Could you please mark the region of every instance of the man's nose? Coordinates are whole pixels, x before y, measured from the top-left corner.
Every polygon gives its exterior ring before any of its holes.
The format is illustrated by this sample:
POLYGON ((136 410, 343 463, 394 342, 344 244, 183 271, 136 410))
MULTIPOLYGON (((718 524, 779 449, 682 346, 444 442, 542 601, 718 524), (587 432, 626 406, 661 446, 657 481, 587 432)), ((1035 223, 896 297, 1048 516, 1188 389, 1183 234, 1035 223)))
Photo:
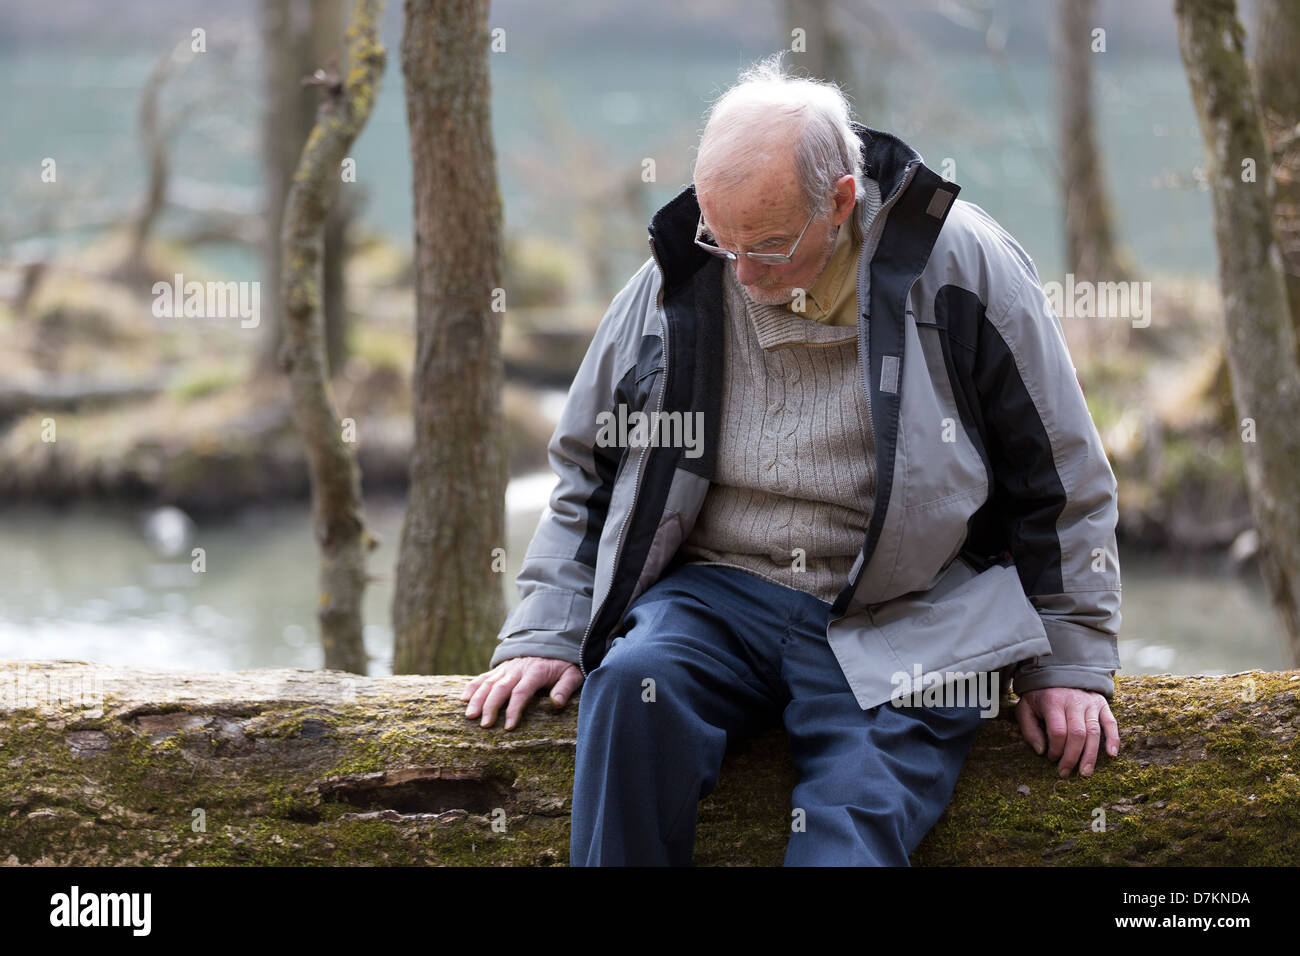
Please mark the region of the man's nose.
POLYGON ((741 253, 735 263, 738 282, 743 285, 755 285, 762 277, 764 266, 757 264, 746 255, 741 253))

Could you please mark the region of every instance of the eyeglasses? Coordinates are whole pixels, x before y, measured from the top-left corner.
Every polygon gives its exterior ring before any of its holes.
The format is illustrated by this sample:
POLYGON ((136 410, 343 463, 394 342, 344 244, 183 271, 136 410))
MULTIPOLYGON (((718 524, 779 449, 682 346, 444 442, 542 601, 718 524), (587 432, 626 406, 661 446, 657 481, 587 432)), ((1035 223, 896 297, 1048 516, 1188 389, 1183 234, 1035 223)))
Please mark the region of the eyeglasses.
MULTIPOLYGON (((783 254, 746 252, 746 256, 753 261, 768 264, 788 264, 792 261, 800 241, 815 217, 818 210, 814 209, 813 213, 801 231, 789 253, 783 254)), ((695 244, 716 257, 723 258, 732 262, 737 261, 738 257, 736 253, 721 248, 714 244, 703 241, 701 237, 705 232, 701 214, 695 238, 695 244)))

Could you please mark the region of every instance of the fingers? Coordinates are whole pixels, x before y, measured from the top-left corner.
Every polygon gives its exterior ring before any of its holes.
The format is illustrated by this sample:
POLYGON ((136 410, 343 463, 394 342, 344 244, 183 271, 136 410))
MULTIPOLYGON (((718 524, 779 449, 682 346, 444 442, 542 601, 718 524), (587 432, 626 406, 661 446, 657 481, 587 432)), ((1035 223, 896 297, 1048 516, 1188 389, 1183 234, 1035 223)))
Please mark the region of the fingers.
POLYGON ((533 665, 526 666, 522 675, 509 694, 509 703, 506 711, 505 730, 511 730, 516 726, 525 706, 537 691, 547 684, 546 665, 533 665))
POLYGON ((512 691, 519 680, 523 671, 520 667, 516 666, 503 675, 493 683, 483 700, 481 726, 486 727, 492 726, 496 719, 499 710, 510 698, 512 691))
POLYGON ((481 717, 481 727, 492 727, 502 706, 506 706, 504 728, 509 731, 517 725, 527 704, 538 691, 554 685, 552 698, 557 706, 562 706, 583 681, 583 674, 575 665, 552 659, 522 657, 508 660, 494 669, 471 680, 460 698, 469 700, 465 713, 466 718, 481 717))
POLYGON ((1111 757, 1117 756, 1120 748, 1120 739, 1118 725, 1108 704, 1103 701, 1099 715, 1101 726, 1107 739, 1106 750, 1111 757))
POLYGON ((1061 699, 1056 696, 1045 696, 1042 700, 1042 713, 1047 732, 1049 744, 1047 752, 1048 759, 1055 761, 1061 758, 1067 744, 1067 720, 1065 707, 1061 699))
POLYGON ((479 675, 468 682, 461 696, 460 700, 469 700, 471 697, 483 683, 485 681, 497 673, 501 669, 499 665, 496 669, 479 675))
POLYGON ((582 683, 584 678, 580 669, 571 664, 562 674, 555 684, 550 696, 557 707, 563 707, 572 694, 582 683))
MULTIPOLYGON (((466 718, 474 718, 479 717, 490 694, 498 682, 514 669, 517 665, 512 666, 508 660, 491 671, 479 676, 472 681, 473 691, 465 713, 466 718)), ((490 726, 493 720, 485 720, 482 726, 490 726)), ((496 718, 494 709, 492 717, 496 718)))
POLYGON ((1058 762, 1058 772, 1061 777, 1068 777, 1077 764, 1080 776, 1090 776, 1095 769, 1103 738, 1106 742, 1106 752, 1111 756, 1117 756, 1120 745, 1118 724, 1104 696, 1099 693, 1070 689, 1049 688, 1042 691, 1029 691, 1021 696, 1015 710, 1017 722, 1026 741, 1037 753, 1042 754, 1043 731, 1039 727, 1040 717, 1046 727, 1049 759, 1058 762))
POLYGON ((1079 769, 1080 776, 1090 776, 1095 766, 1102 732, 1099 716, 1100 706, 1090 702, 1086 707, 1084 713, 1084 720, 1086 737, 1079 769))
POLYGON ((1066 742, 1058 767, 1061 777, 1068 777, 1083 751, 1087 737, 1087 730, 1085 722, 1085 708, 1082 701, 1072 698, 1067 704, 1065 710, 1066 742))
POLYGON ((1037 715, 1033 709, 1029 699, 1022 696, 1015 708, 1014 713, 1022 735, 1030 747, 1039 755, 1043 754, 1046 744, 1046 740, 1039 724, 1037 715))

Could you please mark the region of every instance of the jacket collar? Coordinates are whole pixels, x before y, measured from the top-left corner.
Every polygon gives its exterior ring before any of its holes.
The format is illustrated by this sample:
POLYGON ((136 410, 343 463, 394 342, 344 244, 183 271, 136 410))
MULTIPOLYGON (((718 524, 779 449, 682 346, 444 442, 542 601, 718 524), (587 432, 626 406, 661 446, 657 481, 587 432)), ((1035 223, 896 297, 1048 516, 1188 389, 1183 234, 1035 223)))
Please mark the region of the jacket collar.
MULTIPOLYGON (((686 187, 653 215, 648 228, 651 247, 664 275, 664 295, 671 295, 693 276, 700 267, 713 258, 693 243, 700 212, 693 183, 686 187)), ((853 122, 852 127, 861 139, 864 175, 876 181, 880 189, 882 203, 887 202, 911 165, 922 162, 922 157, 916 150, 892 134, 853 122)))

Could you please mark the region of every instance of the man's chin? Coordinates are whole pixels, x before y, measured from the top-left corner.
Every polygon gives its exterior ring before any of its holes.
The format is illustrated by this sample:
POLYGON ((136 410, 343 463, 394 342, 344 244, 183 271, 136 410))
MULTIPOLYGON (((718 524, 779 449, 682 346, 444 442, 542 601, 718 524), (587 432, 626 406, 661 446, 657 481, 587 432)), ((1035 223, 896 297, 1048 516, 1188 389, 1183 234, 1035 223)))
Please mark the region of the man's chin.
POLYGON ((785 305, 793 301, 793 291, 787 287, 766 288, 753 286, 745 286, 746 291, 750 299, 758 304, 767 305, 785 305))

